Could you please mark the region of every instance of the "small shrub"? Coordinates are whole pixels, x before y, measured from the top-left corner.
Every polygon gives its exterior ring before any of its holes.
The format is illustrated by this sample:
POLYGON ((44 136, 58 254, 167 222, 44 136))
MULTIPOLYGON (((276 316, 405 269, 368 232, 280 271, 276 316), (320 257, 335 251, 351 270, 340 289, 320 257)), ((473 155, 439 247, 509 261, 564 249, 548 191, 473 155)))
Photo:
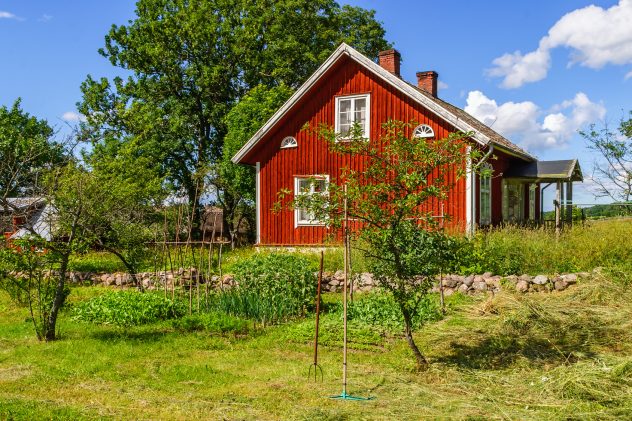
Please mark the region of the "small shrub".
POLYGON ((115 325, 124 327, 145 324, 179 317, 185 314, 185 306, 156 293, 142 293, 135 291, 118 291, 107 293, 76 305, 73 312, 73 319, 86 322, 115 325))
POLYGON ((299 255, 274 253, 267 254, 255 255, 236 264, 233 268, 234 276, 237 286, 227 291, 220 292, 215 298, 215 308, 229 314, 250 318, 266 323, 270 323, 286 319, 290 317, 304 314, 307 308, 313 304, 316 288, 315 266, 308 258, 299 255))
MULTIPOLYGON (((391 294, 381 291, 373 291, 364 295, 360 296, 350 305, 349 318, 373 326, 379 326, 393 330, 397 330, 401 331, 404 327, 404 322, 402 313, 391 294)), ((429 296, 425 296, 422 300, 412 320, 413 328, 417 329, 427 322, 436 321, 441 319, 441 315, 439 306, 435 297, 429 296)))

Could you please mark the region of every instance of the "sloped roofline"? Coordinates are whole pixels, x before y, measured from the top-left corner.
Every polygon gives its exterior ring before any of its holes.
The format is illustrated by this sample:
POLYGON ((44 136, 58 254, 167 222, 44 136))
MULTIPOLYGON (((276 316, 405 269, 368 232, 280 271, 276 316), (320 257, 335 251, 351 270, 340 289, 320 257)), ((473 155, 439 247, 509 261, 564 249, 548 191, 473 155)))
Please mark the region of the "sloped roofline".
MULTIPOLYGON (((270 130, 274 127, 291 108, 302 99, 305 95, 341 57, 348 56, 365 67, 386 82, 458 129, 464 132, 473 132, 472 138, 483 147, 493 142, 490 138, 444 107, 429 98, 400 78, 392 74, 347 44, 343 42, 321 65, 295 93, 273 115, 232 158, 233 163, 240 163, 245 157, 270 130)), ((534 159, 531 155, 526 155, 527 159, 534 159)))

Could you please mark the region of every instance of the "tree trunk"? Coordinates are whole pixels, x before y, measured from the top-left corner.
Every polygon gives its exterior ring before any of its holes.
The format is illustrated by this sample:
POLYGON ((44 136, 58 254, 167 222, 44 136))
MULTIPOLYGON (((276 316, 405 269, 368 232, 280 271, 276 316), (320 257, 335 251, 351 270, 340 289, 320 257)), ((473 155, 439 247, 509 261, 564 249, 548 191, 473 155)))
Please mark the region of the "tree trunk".
POLYGON ((405 324, 405 334, 408 344, 414 355, 416 360, 417 365, 417 369, 423 371, 427 370, 429 365, 426 359, 420 351, 415 342, 412 333, 412 322, 411 317, 407 310, 400 306, 404 318, 405 324))
POLYGON ((132 279, 133 282, 137 288, 141 293, 145 292, 141 281, 138 280, 135 268, 127 261, 123 255, 116 250, 112 248, 106 246, 101 243, 102 247, 113 254, 118 257, 121 262, 123 263, 132 279))
POLYGON ((59 312, 64 303, 66 298, 65 287, 69 258, 69 254, 64 254, 62 258, 58 282, 55 290, 55 294, 52 307, 44 328, 44 336, 46 341, 54 341, 56 338, 56 323, 59 312))

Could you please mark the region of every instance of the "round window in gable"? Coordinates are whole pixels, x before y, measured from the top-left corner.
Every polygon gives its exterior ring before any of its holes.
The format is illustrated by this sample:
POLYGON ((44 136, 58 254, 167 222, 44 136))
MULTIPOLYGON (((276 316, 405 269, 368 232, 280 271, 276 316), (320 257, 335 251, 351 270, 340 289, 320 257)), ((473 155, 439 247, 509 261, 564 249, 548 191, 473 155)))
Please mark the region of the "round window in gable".
POLYGON ((291 136, 287 136, 289 137, 286 137, 282 140, 280 148, 294 148, 298 146, 297 140, 293 137, 291 136))
POLYGON ((423 124, 416 127, 413 132, 413 137, 416 138, 431 138, 435 136, 434 131, 429 125, 423 124))

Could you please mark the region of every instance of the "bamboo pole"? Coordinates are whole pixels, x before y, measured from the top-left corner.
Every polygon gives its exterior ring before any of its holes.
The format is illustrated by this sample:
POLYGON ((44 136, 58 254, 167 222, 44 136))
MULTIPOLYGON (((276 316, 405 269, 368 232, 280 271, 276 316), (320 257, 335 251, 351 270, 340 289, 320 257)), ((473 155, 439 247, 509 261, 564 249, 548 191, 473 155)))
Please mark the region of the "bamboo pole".
MULTIPOLYGON (((347 396, 347 318, 347 296, 348 274, 348 257, 346 251, 346 247, 345 245, 344 262, 344 274, 343 297, 343 322, 344 320, 343 329, 343 396, 347 396)), ((344 241, 346 245, 347 231, 348 227, 347 226, 348 221, 347 218, 347 186, 345 183, 344 190, 344 216, 343 229, 344 241)))

